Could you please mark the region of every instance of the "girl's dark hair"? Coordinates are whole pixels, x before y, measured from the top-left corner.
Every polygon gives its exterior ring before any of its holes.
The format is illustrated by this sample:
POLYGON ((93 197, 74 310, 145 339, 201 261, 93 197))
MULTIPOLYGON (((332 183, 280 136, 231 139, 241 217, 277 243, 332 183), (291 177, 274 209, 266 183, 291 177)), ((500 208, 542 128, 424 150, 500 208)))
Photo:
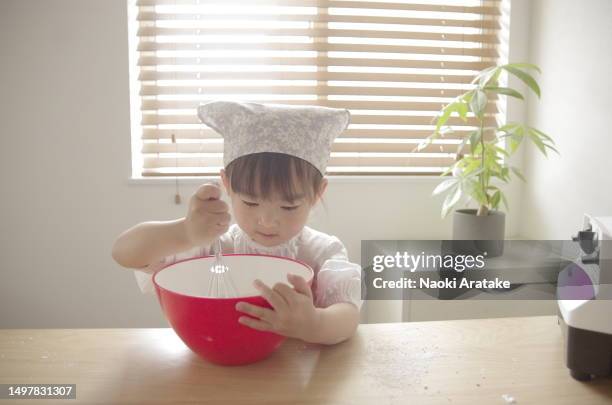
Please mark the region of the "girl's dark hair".
POLYGON ((323 176, 313 165, 302 159, 286 154, 270 152, 262 152, 243 156, 233 161, 224 169, 232 190, 235 192, 252 196, 259 198, 266 199, 273 193, 277 193, 290 203, 300 198, 298 194, 303 193, 305 198, 313 204, 322 184, 323 176))

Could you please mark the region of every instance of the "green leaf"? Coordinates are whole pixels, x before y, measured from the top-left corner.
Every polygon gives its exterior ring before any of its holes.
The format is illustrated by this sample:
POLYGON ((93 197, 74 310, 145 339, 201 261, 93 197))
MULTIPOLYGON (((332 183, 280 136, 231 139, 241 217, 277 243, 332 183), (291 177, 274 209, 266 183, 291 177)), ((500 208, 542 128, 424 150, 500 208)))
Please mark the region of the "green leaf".
POLYGON ((501 66, 504 67, 511 67, 521 69, 531 69, 537 71, 538 73, 542 73, 540 69, 537 65, 529 63, 523 63, 512 63, 501 66))
POLYGON ((463 173, 464 177, 467 177, 472 176, 476 174, 476 170, 481 166, 480 160, 475 158, 470 157, 464 159, 465 165, 463 169, 463 173))
MULTIPOLYGON (((482 144, 483 143, 479 142, 472 146, 473 150, 472 155, 477 156, 481 155, 482 153, 482 144)), ((477 158, 480 159, 480 157, 477 158)))
POLYGON ((546 148, 544 144, 541 139, 537 136, 530 136, 530 138, 532 141, 545 156, 547 156, 546 148))
POLYGON ((498 80, 502 70, 498 68, 494 74, 490 77, 488 81, 484 82, 482 86, 481 87, 491 86, 492 87, 498 87, 498 80))
POLYGON ((444 181, 437 186, 434 190, 432 194, 433 195, 437 195, 443 193, 453 187, 457 185, 458 181, 456 178, 452 178, 454 179, 449 179, 444 181))
POLYGON ((529 127, 529 131, 536 134, 540 137, 554 143, 552 140, 552 138, 543 132, 533 127, 529 127))
POLYGON ((476 153, 476 148, 479 143, 480 143, 481 139, 481 133, 480 129, 479 129, 472 131, 469 135, 470 146, 471 148, 471 153, 474 154, 476 153))
POLYGON ((432 141, 438 138, 439 138, 440 134, 439 132, 434 132, 426 138, 421 141, 416 148, 415 148, 417 152, 419 152, 432 143, 432 141))
POLYGON ((448 127, 442 127, 438 132, 441 137, 443 137, 453 132, 452 128, 448 127))
POLYGON ((500 173, 500 179, 501 177, 503 181, 508 182, 509 180, 509 173, 510 169, 507 167, 503 167, 500 173))
POLYGON ((426 139, 422 141, 421 141, 413 152, 415 151, 418 152, 422 151, 430 142, 426 139))
POLYGON ((560 152, 554 147, 548 144, 545 144, 545 148, 546 147, 552 150, 558 154, 560 155, 560 152))
POLYGON ((499 190, 497 190, 492 196, 490 200, 491 207, 492 206, 496 210, 500 202, 501 196, 501 191, 499 190))
MULTIPOLYGON (((506 157, 510 157, 510 154, 503 148, 498 147, 500 146, 493 145, 493 150, 497 153, 506 157)), ((495 157, 497 157, 496 155, 495 157)))
POLYGON ((522 174, 519 169, 515 167, 511 167, 511 169, 516 176, 520 178, 523 182, 526 182, 526 180, 524 176, 522 174))
POLYGON ((499 70, 499 66, 493 66, 488 68, 484 69, 477 74, 471 82, 471 84, 476 84, 474 83, 478 82, 482 83, 484 78, 485 80, 485 84, 494 73, 495 75, 495 71, 499 70))
POLYGON ((508 132, 512 132, 512 130, 520 125, 519 123, 511 122, 507 122, 507 123, 499 127, 499 131, 508 132))
POLYGON ((462 101, 460 102, 459 102, 457 106, 457 110, 456 110, 459 116, 464 122, 467 121, 468 105, 466 102, 462 101))
POLYGON ((436 127, 434 133, 439 133, 441 127, 444 126, 450 117, 455 106, 453 104, 449 104, 442 110, 436 121, 436 127))
POLYGON ((487 97, 484 91, 477 89, 474 93, 469 105, 471 110, 476 116, 480 117, 483 113, 487 103, 487 97))
POLYGON ((441 177, 446 176, 452 172, 455 167, 456 167, 459 162, 455 162, 453 165, 451 165, 445 169, 443 173, 440 175, 441 177))
POLYGON ((485 169, 477 166, 477 169, 474 171, 469 173, 469 174, 470 175, 465 177, 476 177, 482 173, 483 173, 485 169))
POLYGON ((462 95, 458 96, 457 98, 461 100, 464 104, 468 105, 470 102, 474 92, 474 90, 469 90, 471 91, 468 91, 462 95))
POLYGON ((524 100, 524 98, 522 94, 515 90, 510 88, 504 87, 498 87, 488 86, 483 88, 483 90, 505 95, 508 96, 514 97, 519 99, 524 100))
POLYGON ((468 184, 469 187, 468 190, 469 195, 481 205, 489 203, 487 201, 487 197, 483 190, 482 191, 481 184, 476 180, 471 180, 468 184))
POLYGON ((442 212, 442 217, 444 218, 452 208, 460 199, 462 194, 462 190, 461 187, 456 187, 452 193, 447 196, 443 203, 442 212))
POLYGON ((504 156, 509 157, 509 156, 508 152, 504 149, 498 146, 493 145, 495 146, 493 147, 496 152, 504 156))
MULTIPOLYGON (((535 138, 539 139, 542 143, 544 147, 552 150, 558 154, 560 154, 558 150, 553 146, 555 144, 551 137, 547 135, 541 131, 535 128, 531 127, 528 128, 528 129, 530 137, 533 139, 535 138)), ((534 142, 536 142, 535 139, 534 142)))
POLYGON ((522 141, 523 137, 519 136, 515 134, 511 134, 509 137, 509 144, 511 152, 511 153, 515 153, 522 141))
POLYGON ((540 88, 537 83, 535 79, 529 74, 513 66, 506 65, 501 67, 525 83, 539 98, 540 96, 540 88))
POLYGON ((508 134, 517 134, 521 136, 523 136, 524 132, 524 128, 522 124, 517 123, 513 122, 510 122, 498 128, 499 133, 500 132, 504 132, 508 134))
POLYGON ((484 70, 478 75, 477 75, 475 79, 472 83, 478 82, 478 86, 482 88, 492 83, 492 82, 496 82, 501 72, 500 67, 496 66, 484 70))
POLYGON ((446 125, 447 121, 451 116, 453 112, 457 112, 458 115, 464 120, 466 119, 467 111, 467 106, 465 106, 463 101, 460 97, 451 103, 445 106, 441 111, 441 113, 437 119, 436 123, 436 127, 434 133, 439 133, 442 126, 446 125))
POLYGON ((459 145, 456 153, 459 154, 461 154, 467 143, 469 139, 467 136, 465 137, 464 137, 459 145))

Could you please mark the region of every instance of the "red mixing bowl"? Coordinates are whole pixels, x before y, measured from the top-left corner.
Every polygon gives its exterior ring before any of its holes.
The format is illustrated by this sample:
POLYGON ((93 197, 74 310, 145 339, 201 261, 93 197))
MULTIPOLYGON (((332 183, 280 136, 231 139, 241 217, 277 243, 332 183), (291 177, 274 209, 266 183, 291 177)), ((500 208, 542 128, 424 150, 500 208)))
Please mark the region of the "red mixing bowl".
POLYGON ((206 360, 223 365, 242 365, 262 360, 274 352, 284 341, 286 337, 270 332, 258 331, 238 322, 239 316, 249 316, 235 309, 236 303, 241 301, 264 307, 272 308, 253 285, 254 279, 259 279, 271 287, 278 282, 288 283, 287 274, 295 274, 304 278, 311 286, 314 273, 308 265, 292 259, 282 257, 253 254, 229 254, 223 256, 224 263, 229 267, 229 272, 238 292, 238 298, 207 298, 209 279, 212 274, 209 270, 214 261, 214 255, 189 259, 172 264, 157 271, 153 277, 153 281, 160 304, 167 319, 177 334, 190 349, 206 360))

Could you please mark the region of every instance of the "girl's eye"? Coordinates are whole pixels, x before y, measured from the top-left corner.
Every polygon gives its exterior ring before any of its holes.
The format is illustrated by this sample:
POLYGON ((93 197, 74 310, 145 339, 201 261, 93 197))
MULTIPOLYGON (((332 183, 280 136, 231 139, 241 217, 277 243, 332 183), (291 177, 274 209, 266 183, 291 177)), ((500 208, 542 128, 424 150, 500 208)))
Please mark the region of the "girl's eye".
POLYGON ((294 210, 298 208, 299 208, 299 204, 298 206, 291 206, 281 207, 285 210, 289 210, 288 211, 294 210))
POLYGON ((258 205, 258 203, 254 203, 245 201, 243 199, 243 203, 248 206, 251 207, 259 206, 258 205))

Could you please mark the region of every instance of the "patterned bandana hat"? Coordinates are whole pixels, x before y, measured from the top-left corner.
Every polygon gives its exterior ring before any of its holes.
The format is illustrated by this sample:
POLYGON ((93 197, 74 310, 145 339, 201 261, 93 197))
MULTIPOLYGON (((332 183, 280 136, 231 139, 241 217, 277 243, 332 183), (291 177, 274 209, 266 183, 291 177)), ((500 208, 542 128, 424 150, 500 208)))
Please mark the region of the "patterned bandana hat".
POLYGON ((263 152, 274 152, 295 156, 312 164, 324 175, 330 156, 333 141, 348 127, 350 120, 349 110, 317 106, 288 105, 268 103, 264 104, 224 100, 216 100, 198 106, 198 116, 202 122, 220 134, 224 139, 224 167, 234 160, 245 155, 263 152))

